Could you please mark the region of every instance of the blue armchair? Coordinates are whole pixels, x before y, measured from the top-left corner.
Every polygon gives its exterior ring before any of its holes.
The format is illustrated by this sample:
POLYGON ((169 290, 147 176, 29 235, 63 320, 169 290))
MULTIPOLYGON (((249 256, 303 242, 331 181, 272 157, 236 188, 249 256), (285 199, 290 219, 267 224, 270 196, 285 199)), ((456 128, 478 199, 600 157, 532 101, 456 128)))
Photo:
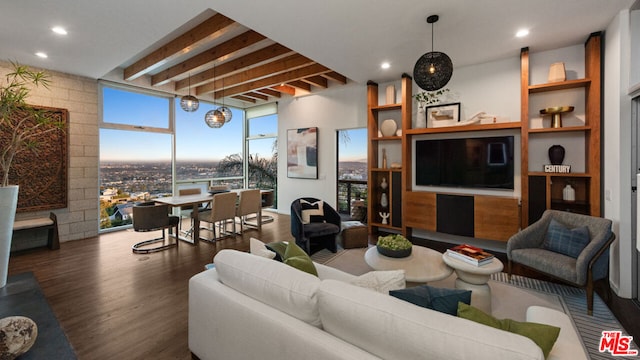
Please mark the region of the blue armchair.
POLYGON ((341 219, 339 214, 327 203, 318 199, 307 197, 294 200, 291 205, 291 233, 295 239, 296 243, 310 255, 313 252, 326 248, 335 253, 337 251, 336 238, 341 229, 341 219))

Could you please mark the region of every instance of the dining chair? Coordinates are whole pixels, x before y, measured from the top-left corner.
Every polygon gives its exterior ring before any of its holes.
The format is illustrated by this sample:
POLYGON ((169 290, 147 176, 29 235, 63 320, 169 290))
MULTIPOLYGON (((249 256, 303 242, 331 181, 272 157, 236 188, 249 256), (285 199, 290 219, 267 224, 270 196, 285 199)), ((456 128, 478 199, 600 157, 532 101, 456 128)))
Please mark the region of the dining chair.
POLYGON ((140 254, 145 254, 164 250, 178 246, 178 240, 177 238, 179 217, 169 215, 169 205, 157 204, 153 202, 147 202, 134 205, 132 210, 133 218, 133 229, 137 232, 149 232, 158 230, 162 230, 162 236, 157 238, 142 241, 137 243, 132 246, 133 253, 140 254), (168 242, 164 231, 168 228, 171 235, 171 229, 175 227, 176 235, 175 243, 168 242), (163 243, 159 246, 151 248, 147 246, 156 243, 163 243))
MULTIPOLYGON (((192 213, 194 210, 194 205, 180 206, 180 229, 182 229, 182 218, 190 218, 191 225, 188 230, 181 230, 179 231, 187 236, 191 236, 194 228, 192 213)), ((183 189, 178 189, 178 196, 196 195, 200 195, 202 192, 201 188, 187 188, 183 189)), ((200 204, 197 210, 199 211, 205 208, 200 204)))
POLYGON ((199 226, 200 221, 208 222, 212 224, 213 239, 202 239, 206 241, 215 242, 215 241, 231 235, 235 235, 236 229, 235 223, 237 194, 234 192, 227 192, 225 193, 218 193, 213 196, 209 210, 205 210, 199 213, 199 218, 198 223, 194 223, 194 226, 199 226), (233 228, 233 233, 226 232, 226 226, 228 221, 231 221, 233 228), (218 235, 216 235, 216 224, 218 228, 218 235))
POLYGON ((261 215, 262 203, 261 194, 259 189, 246 189, 240 191, 236 215, 240 221, 240 231, 243 232, 245 224, 249 227, 261 230, 261 215), (255 224, 247 222, 247 215, 251 214, 255 214, 255 218, 258 219, 255 224))

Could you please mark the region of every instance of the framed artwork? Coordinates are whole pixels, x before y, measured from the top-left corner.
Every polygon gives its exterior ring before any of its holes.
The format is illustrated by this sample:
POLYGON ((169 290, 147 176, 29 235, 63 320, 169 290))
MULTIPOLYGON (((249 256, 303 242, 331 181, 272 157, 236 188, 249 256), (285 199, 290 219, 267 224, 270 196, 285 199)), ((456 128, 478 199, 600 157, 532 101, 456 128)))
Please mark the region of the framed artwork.
MULTIPOLYGON (((16 155, 9 176, 11 183, 19 185, 19 192, 17 208, 17 212, 27 212, 63 208, 67 207, 68 171, 68 111, 64 109, 39 106, 32 107, 42 110, 54 121, 62 123, 62 130, 54 131, 38 135, 34 140, 36 145, 32 151, 23 151, 16 155)), ((10 134, 5 128, 0 128, 0 142, 8 141, 10 134)), ((35 122, 29 119, 29 126, 35 126, 35 122)), ((17 116, 24 117, 23 113, 17 116)))
POLYGON ((291 178, 318 179, 318 152, 317 141, 318 127, 307 128, 291 129, 287 130, 287 176, 291 178))
POLYGON ((460 103, 440 104, 426 107, 425 111, 427 124, 427 127, 437 128, 438 127, 455 126, 460 120, 460 103))

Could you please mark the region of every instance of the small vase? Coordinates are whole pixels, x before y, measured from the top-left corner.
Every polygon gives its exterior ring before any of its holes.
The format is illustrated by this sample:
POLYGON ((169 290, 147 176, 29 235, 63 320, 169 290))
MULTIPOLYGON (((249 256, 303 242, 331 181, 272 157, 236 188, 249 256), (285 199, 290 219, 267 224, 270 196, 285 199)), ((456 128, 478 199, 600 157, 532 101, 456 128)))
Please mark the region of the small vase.
POLYGON ((383 177, 380 186, 383 190, 386 190, 388 186, 388 184, 386 180, 387 179, 383 177))
POLYGON ((380 204, 382 208, 387 208, 388 206, 388 199, 386 193, 382 193, 381 197, 380 204))
POLYGON ((554 145, 549 148, 548 152, 548 156, 550 161, 552 165, 561 165, 564 159, 565 155, 565 148, 560 145, 554 145))
POLYGON ((567 184, 563 190, 563 199, 564 201, 568 201, 570 202, 575 201, 575 191, 573 187, 572 188, 570 184, 567 184))

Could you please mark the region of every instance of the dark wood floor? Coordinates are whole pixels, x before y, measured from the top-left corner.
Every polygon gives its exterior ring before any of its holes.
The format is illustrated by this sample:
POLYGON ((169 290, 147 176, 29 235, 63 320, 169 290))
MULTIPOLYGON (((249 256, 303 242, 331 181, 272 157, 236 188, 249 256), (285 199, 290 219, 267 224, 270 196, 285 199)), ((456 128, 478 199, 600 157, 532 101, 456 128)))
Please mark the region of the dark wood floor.
MULTIPOLYGON (((216 252, 224 248, 231 248, 248 251, 250 237, 256 237, 268 242, 292 239, 289 230, 289 216, 275 214, 275 222, 264 225, 261 234, 254 230, 247 231, 241 236, 225 239, 214 244, 201 242, 196 247, 182 242, 179 248, 152 254, 140 255, 132 254, 130 245, 154 235, 147 233, 136 233, 130 230, 106 234, 90 239, 62 243, 60 250, 52 251, 45 248, 26 251, 10 257, 9 275, 30 271, 34 273, 61 325, 80 359, 190 359, 187 336, 188 282, 190 277, 203 270, 204 265, 211 262, 216 252)), ((627 330, 634 336, 634 340, 640 339, 640 325, 629 320, 640 318, 640 310, 629 300, 617 299, 613 295, 612 308, 627 330)))

